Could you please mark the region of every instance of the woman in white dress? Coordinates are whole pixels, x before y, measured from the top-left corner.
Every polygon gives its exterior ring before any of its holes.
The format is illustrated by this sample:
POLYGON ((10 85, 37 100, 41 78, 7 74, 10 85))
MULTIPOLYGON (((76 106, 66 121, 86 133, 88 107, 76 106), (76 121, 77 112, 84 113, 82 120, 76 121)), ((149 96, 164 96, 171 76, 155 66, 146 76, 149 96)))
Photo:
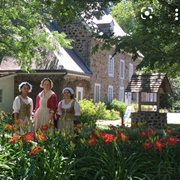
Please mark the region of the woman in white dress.
POLYGON ((53 88, 53 84, 52 80, 48 78, 45 78, 41 81, 40 86, 40 87, 44 89, 37 95, 36 100, 36 105, 34 111, 34 120, 33 118, 34 124, 34 129, 35 131, 39 129, 37 128, 41 128, 42 125, 46 125, 50 123, 53 124, 54 124, 54 120, 56 119, 57 103, 58 103, 57 96, 51 89, 53 88))
POLYGON ((28 131, 28 132, 32 131, 32 123, 33 105, 33 101, 28 95, 28 93, 32 91, 32 85, 30 83, 26 82, 23 82, 19 85, 18 89, 20 93, 20 95, 16 96, 13 102, 13 104, 12 109, 13 107, 14 120, 16 121, 20 120, 20 126, 19 132, 20 134, 24 133, 28 131), (27 122, 27 130, 25 127, 27 122))
POLYGON ((78 102, 74 99, 74 92, 72 88, 68 87, 65 87, 62 92, 64 96, 64 99, 58 103, 58 115, 60 115, 60 119, 58 121, 58 129, 64 131, 74 133, 74 124, 79 121, 78 120, 80 116, 80 106, 78 102))

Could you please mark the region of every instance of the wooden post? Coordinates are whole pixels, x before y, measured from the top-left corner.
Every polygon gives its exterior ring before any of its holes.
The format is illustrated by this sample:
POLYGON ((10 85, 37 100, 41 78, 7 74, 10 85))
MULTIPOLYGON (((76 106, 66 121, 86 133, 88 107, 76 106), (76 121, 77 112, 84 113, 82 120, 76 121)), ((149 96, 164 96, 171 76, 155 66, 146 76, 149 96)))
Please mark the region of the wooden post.
POLYGON ((161 94, 157 93, 157 112, 159 112, 160 102, 160 95, 161 94))
POLYGON ((138 103, 138 111, 141 111, 141 92, 139 92, 138 103))

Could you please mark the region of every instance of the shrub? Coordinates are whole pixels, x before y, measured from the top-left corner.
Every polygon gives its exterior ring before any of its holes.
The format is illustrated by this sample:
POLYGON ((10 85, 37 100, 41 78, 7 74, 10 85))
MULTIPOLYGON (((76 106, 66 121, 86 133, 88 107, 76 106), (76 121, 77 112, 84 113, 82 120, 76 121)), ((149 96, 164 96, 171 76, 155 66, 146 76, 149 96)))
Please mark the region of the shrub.
POLYGON ((106 104, 103 102, 94 103, 92 100, 82 99, 84 100, 80 100, 79 102, 81 110, 80 122, 91 124, 95 124, 96 122, 96 120, 101 119, 109 120, 120 119, 120 114, 118 110, 112 109, 108 110, 106 104))
POLYGON ((111 103, 109 104, 108 105, 109 110, 110 109, 114 109, 115 111, 119 111, 121 115, 122 118, 124 114, 128 105, 127 103, 120 101, 116 99, 113 99, 111 103))
POLYGON ((104 112, 104 116, 105 118, 103 119, 111 120, 115 120, 120 119, 120 112, 118 111, 116 111, 113 109, 109 110, 107 110, 104 112))
POLYGON ((84 100, 80 100, 79 102, 81 111, 80 122, 85 123, 85 122, 89 124, 94 123, 95 123, 98 118, 98 115, 96 113, 96 107, 92 100, 82 99, 84 100))
POLYGON ((107 105, 106 107, 106 104, 103 102, 97 102, 99 103, 95 103, 95 108, 96 106, 95 110, 96 109, 97 118, 100 119, 106 119, 106 115, 105 114, 107 105))

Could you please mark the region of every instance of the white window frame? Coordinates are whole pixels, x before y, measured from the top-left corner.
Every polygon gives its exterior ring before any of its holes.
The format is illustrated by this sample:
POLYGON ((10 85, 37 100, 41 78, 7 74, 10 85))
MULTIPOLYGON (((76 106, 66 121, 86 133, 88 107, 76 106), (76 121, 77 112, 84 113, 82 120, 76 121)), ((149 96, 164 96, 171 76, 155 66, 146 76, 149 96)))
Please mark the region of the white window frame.
POLYGON ((156 102, 157 101, 157 97, 156 93, 146 93, 146 101, 151 102, 156 102))
POLYGON ((129 63, 129 81, 131 81, 131 78, 133 74, 133 64, 131 63, 129 63))
POLYGON ((119 101, 125 102, 124 101, 124 86, 120 86, 119 89, 119 101))
POLYGON ((100 101, 100 97, 101 93, 100 95, 101 89, 101 84, 97 83, 95 83, 94 86, 94 102, 99 102, 100 101))
POLYGON ((108 61, 108 76, 110 77, 114 77, 114 57, 113 57, 110 55, 109 54, 108 61))
POLYGON ((157 102, 157 93, 154 93, 154 97, 153 98, 154 102, 157 102))
POLYGON ((76 100, 78 101, 83 99, 83 87, 76 87, 76 100))
POLYGON ((120 73, 119 71, 120 75, 120 79, 124 79, 125 67, 125 61, 121 59, 120 62, 120 73))
POLYGON ((131 92, 125 92, 125 101, 127 104, 131 104, 132 100, 131 102, 132 95, 131 92))
POLYGON ((0 89, 0 103, 3 103, 3 89, 0 89))
POLYGON ((153 96, 155 95, 152 93, 150 93, 150 97, 149 101, 152 102, 153 102, 154 98, 153 96))
POLYGON ((108 102, 111 102, 113 99, 113 86, 112 85, 108 85, 108 89, 107 98, 108 102))
POLYGON ((146 102, 150 101, 149 100, 149 93, 146 93, 146 102))

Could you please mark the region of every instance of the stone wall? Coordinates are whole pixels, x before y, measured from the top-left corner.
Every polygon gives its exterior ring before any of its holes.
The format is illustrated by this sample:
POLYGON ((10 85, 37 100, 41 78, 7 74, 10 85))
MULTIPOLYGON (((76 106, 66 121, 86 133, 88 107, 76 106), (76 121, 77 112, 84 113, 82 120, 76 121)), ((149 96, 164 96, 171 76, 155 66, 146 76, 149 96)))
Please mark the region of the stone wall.
POLYGON ((33 87, 32 92, 31 92, 28 94, 33 100, 35 106, 35 101, 37 94, 43 90, 40 86, 41 80, 45 78, 50 78, 53 82, 54 85, 52 90, 57 94, 58 98, 58 100, 60 100, 60 96, 62 91, 61 82, 63 78, 63 75, 45 75, 37 74, 39 75, 33 75, 33 73, 31 74, 27 74, 19 75, 15 77, 14 87, 15 91, 14 93, 14 97, 20 94, 18 90, 18 86, 21 82, 26 81, 28 81, 33 87))
POLYGON ((151 127, 159 129, 165 128, 167 124, 167 113, 152 112, 146 111, 142 111, 140 112, 133 112, 131 115, 131 124, 137 124, 139 122, 146 123, 148 127, 150 127, 151 129, 151 127))
POLYGON ((113 87, 113 91, 114 95, 113 98, 119 99, 119 88, 121 85, 125 89, 129 82, 129 63, 133 63, 134 73, 136 70, 136 68, 140 61, 140 58, 135 61, 132 60, 132 55, 127 53, 117 53, 114 57, 114 76, 112 77, 111 78, 108 74, 108 61, 109 55, 113 55, 115 50, 113 46, 108 50, 103 50, 101 49, 103 42, 104 41, 93 38, 91 34, 88 30, 81 22, 77 20, 70 24, 65 25, 62 29, 63 31, 67 36, 69 38, 74 40, 72 44, 79 52, 84 59, 86 64, 88 65, 91 70, 93 74, 89 80, 91 86, 86 94, 86 98, 94 99, 94 87, 95 83, 100 84, 101 93, 100 97, 100 101, 108 102, 107 101, 108 85, 112 85, 113 87), (125 64, 125 75, 124 79, 120 79, 120 60, 124 60, 125 64), (97 45, 98 43, 99 47, 99 48, 97 52, 93 53, 92 52, 93 47, 97 45))
POLYGON ((72 88, 74 90, 75 94, 74 98, 75 97, 76 99, 76 87, 83 87, 83 98, 90 98, 89 95, 89 91, 91 87, 90 85, 89 78, 87 79, 83 78, 79 76, 72 76, 66 75, 66 76, 58 74, 50 75, 40 75, 26 74, 22 74, 24 75, 19 75, 15 77, 14 90, 15 88, 14 97, 20 94, 18 90, 18 86, 21 82, 26 81, 28 81, 33 87, 32 92, 28 94, 33 100, 35 106, 35 101, 37 94, 43 90, 44 89, 40 88, 40 83, 43 78, 50 78, 53 82, 54 85, 52 90, 56 93, 58 97, 58 101, 60 101, 63 97, 63 96, 62 92, 63 88, 67 87, 67 86, 72 88))

